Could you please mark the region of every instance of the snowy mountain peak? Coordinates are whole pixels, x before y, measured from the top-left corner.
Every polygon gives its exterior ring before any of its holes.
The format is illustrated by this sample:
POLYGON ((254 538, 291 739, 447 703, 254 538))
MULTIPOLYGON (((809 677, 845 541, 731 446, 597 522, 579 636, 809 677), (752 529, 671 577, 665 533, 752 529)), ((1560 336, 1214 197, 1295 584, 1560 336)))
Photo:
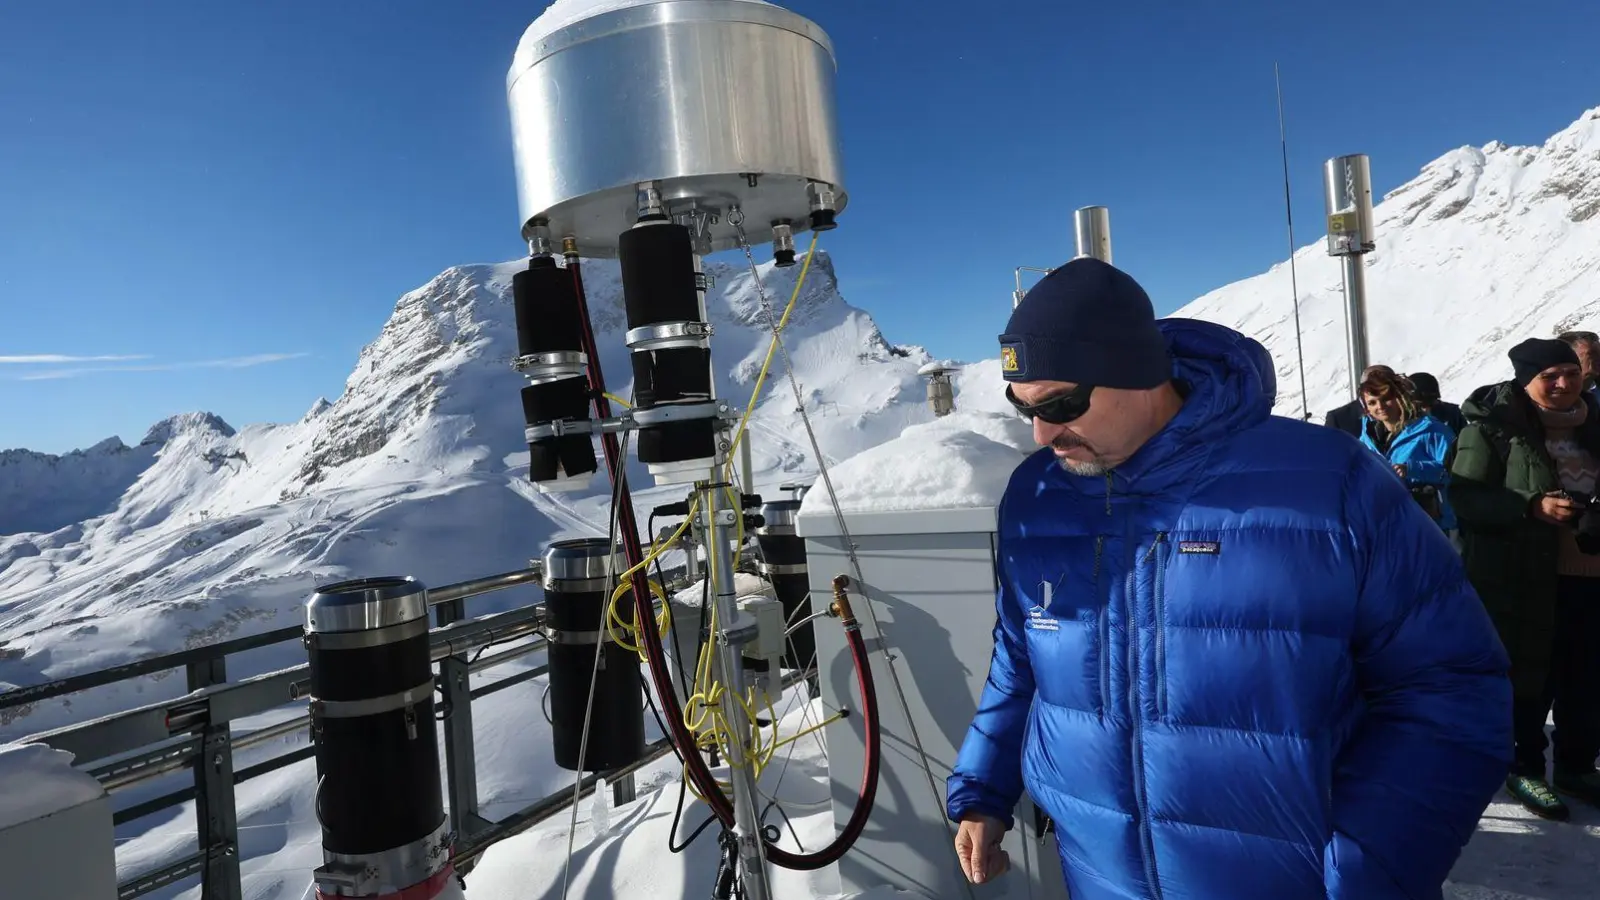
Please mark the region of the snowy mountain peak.
POLYGON ((1437 221, 1461 215, 1474 220, 1534 214, 1537 206, 1554 203, 1571 223, 1583 222, 1600 212, 1600 108, 1591 109, 1539 147, 1505 145, 1496 139, 1480 148, 1464 146, 1448 152, 1424 166, 1419 177, 1386 194, 1376 225, 1381 229, 1407 226, 1421 219, 1437 221))
MULTIPOLYGON (((126 444, 117 436, 110 436, 87 448, 73 452, 88 456, 101 456, 120 453, 128 449, 126 444)), ((7 451, 5 452, 28 453, 32 451, 7 451)))
MULTIPOLYGON (((1477 387, 1510 376, 1505 350, 1528 336, 1550 336, 1580 325, 1593 328, 1600 313, 1600 179, 1600 108, 1590 110, 1536 148, 1499 143, 1453 149, 1427 164, 1418 176, 1388 193, 1375 210, 1376 250, 1365 259, 1371 362, 1392 364, 1398 371, 1428 371, 1439 377, 1445 398, 1458 400, 1477 387)), ((1280 387, 1277 412, 1298 417, 1302 413, 1290 268, 1280 263, 1264 274, 1212 291, 1174 314, 1220 322, 1262 340, 1274 357, 1280 387)), ((1316 416, 1348 400, 1341 269, 1320 240, 1295 252, 1309 414, 1316 416)))
POLYGON ((141 445, 155 444, 162 445, 169 443, 177 436, 192 434, 215 435, 223 437, 232 437, 236 431, 218 415, 202 411, 184 413, 172 416, 153 425, 142 440, 141 445))
POLYGON ((115 435, 84 449, 58 455, 25 450, 0 450, 0 535, 51 532, 113 510, 126 490, 133 486, 175 439, 190 436, 232 437, 235 431, 218 416, 204 411, 175 415, 152 426, 137 447, 130 447, 115 435))
POLYGON ((302 417, 301 421, 304 422, 316 418, 331 408, 332 403, 324 397, 319 397, 302 417))

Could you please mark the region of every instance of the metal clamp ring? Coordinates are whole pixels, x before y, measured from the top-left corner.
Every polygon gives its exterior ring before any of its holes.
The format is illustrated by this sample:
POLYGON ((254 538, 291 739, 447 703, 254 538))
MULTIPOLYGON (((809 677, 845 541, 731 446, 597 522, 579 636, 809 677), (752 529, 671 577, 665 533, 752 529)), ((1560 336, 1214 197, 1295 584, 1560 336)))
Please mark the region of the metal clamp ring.
POLYGON ((632 412, 634 422, 641 427, 648 427, 674 421, 682 421, 717 417, 721 411, 717 402, 713 400, 699 402, 663 404, 646 409, 635 408, 632 412))
POLYGON ((708 346, 708 340, 714 333, 714 326, 709 323, 698 321, 680 321, 654 324, 630 329, 624 335, 624 343, 634 352, 681 348, 703 348, 708 346))
POLYGON ((607 631, 563 630, 547 628, 546 635, 548 642, 552 644, 573 645, 587 645, 592 646, 599 642, 615 643, 615 638, 607 631))
POLYGON ((358 700, 339 701, 314 698, 310 701, 313 713, 324 718, 356 718, 376 715, 410 707, 431 698, 435 688, 432 678, 410 689, 374 698, 358 700))
POLYGON ((528 443, 550 438, 557 438, 569 435, 584 435, 593 433, 594 425, 592 420, 559 419, 538 425, 527 426, 525 430, 525 438, 528 443))

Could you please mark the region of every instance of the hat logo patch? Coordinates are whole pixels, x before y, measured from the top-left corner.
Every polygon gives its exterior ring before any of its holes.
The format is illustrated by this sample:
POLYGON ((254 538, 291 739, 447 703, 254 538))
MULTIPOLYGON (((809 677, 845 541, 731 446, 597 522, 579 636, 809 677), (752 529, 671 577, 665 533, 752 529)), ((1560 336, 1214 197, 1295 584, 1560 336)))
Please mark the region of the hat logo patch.
POLYGON ((1013 374, 1021 372, 1021 365, 1020 348, 1016 345, 1007 345, 1001 347, 1001 364, 1003 372, 1013 374))

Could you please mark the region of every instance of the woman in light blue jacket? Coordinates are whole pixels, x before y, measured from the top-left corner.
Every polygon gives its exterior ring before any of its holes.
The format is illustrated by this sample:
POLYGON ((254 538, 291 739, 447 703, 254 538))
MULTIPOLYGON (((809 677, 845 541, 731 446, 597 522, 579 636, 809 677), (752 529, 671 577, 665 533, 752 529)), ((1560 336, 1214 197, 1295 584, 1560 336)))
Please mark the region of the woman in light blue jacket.
POLYGON ((1413 496, 1446 532, 1453 535, 1457 526, 1447 493, 1455 435, 1448 425, 1426 414, 1405 381, 1398 376, 1377 371, 1361 385, 1361 397, 1366 413, 1361 436, 1362 443, 1386 459, 1411 490, 1413 496))

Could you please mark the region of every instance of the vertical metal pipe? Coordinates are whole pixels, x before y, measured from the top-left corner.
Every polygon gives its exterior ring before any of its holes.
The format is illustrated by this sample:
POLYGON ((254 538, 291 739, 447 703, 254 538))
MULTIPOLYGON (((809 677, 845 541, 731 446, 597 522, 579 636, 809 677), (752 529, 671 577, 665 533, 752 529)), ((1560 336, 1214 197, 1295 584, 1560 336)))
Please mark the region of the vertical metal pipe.
POLYGON ((753 453, 750 435, 748 427, 740 440, 741 474, 742 481, 741 486, 743 492, 752 494, 756 493, 753 477, 753 453))
POLYGON ((1109 264, 1113 262, 1108 208, 1103 206, 1086 206, 1075 211, 1075 232, 1077 257, 1093 257, 1109 264))
POLYGON ((1324 181, 1327 218, 1327 250, 1330 256, 1342 257, 1342 263, 1346 312, 1347 366, 1351 397, 1359 399, 1360 374, 1370 365, 1364 273, 1364 255, 1375 248, 1374 221, 1369 158, 1362 153, 1327 159, 1324 169, 1324 181))
MULTIPOLYGON (((721 638, 717 643, 719 678, 723 686, 722 709, 732 737, 726 748, 730 771, 735 819, 734 833, 743 872, 743 886, 748 900, 772 900, 757 809, 754 772, 745 756, 744 743, 752 725, 740 700, 745 692, 742 658, 742 642, 721 638)), ((714 600, 719 629, 725 632, 734 624, 737 608, 733 562, 730 544, 738 510, 723 504, 723 488, 703 484, 700 490, 700 508, 704 511, 707 559, 715 589, 714 600)))
POLYGON ((1364 254, 1342 256, 1343 288, 1346 311, 1347 362, 1352 396, 1358 399, 1361 376, 1370 363, 1364 272, 1364 254))

